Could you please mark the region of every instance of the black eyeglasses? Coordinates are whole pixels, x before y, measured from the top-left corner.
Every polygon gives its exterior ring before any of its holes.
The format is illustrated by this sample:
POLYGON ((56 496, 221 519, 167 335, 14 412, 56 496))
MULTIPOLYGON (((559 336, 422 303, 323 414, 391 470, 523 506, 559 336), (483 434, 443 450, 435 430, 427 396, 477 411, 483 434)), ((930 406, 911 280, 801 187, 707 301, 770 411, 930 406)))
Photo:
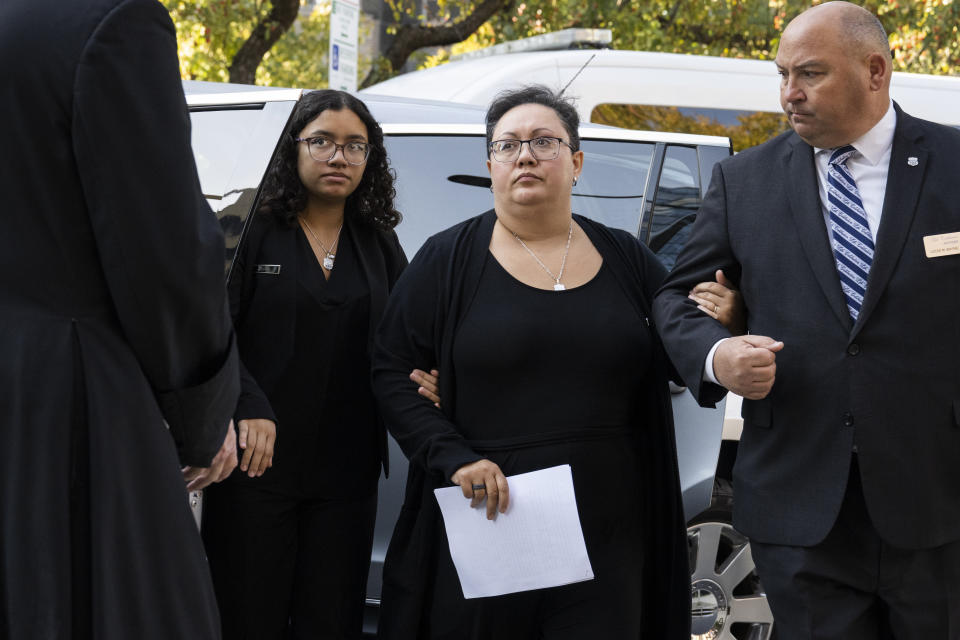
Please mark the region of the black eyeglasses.
POLYGON ((329 162, 334 158, 338 150, 342 150, 343 156, 347 163, 354 165, 361 165, 365 163, 370 153, 370 144, 363 142, 355 141, 339 144, 324 136, 315 136, 304 138, 293 138, 296 143, 304 142, 308 143, 308 150, 312 158, 319 162, 329 162))
POLYGON ((553 160, 559 155, 560 144, 564 144, 574 151, 573 147, 568 143, 558 137, 540 136, 528 140, 508 139, 497 140, 490 143, 489 149, 496 161, 504 163, 514 162, 519 157, 521 149, 524 143, 528 144, 531 154, 538 160, 553 160))

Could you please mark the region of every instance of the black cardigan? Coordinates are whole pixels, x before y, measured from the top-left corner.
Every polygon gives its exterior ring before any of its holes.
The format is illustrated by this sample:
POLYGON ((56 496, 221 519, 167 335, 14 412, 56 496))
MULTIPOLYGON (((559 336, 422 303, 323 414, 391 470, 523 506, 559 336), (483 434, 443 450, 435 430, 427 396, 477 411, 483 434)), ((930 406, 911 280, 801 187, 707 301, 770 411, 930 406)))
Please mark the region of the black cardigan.
MULTIPOLYGON (((386 425, 411 462, 404 505, 392 539, 385 564, 380 639, 417 639, 425 610, 424 596, 429 591, 425 560, 431 552, 440 516, 431 492, 435 487, 450 486, 449 478, 458 467, 483 458, 469 447, 452 422, 456 404, 456 387, 452 353, 456 330, 476 292, 496 218, 492 210, 437 234, 427 241, 397 283, 376 336, 373 363, 374 390, 386 425), (412 368, 428 369, 439 365, 442 412, 418 393, 407 377, 412 368)), ((645 541, 650 551, 644 570, 643 637, 659 640, 686 640, 690 635, 688 555, 668 383, 673 371, 650 321, 650 303, 666 272, 651 252, 632 236, 580 216, 575 217, 649 327, 655 347, 655 382, 636 388, 644 398, 645 418, 639 441, 642 478, 652 499, 644 502, 645 541)))

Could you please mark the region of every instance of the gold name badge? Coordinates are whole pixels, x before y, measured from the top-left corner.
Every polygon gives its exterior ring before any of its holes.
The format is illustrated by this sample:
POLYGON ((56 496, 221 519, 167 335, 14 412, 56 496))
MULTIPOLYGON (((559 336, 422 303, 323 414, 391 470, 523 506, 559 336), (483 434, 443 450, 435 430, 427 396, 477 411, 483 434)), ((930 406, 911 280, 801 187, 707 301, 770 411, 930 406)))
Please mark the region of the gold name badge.
POLYGON ((960 254, 960 232, 953 232, 944 234, 925 236, 923 239, 926 255, 929 258, 960 254))

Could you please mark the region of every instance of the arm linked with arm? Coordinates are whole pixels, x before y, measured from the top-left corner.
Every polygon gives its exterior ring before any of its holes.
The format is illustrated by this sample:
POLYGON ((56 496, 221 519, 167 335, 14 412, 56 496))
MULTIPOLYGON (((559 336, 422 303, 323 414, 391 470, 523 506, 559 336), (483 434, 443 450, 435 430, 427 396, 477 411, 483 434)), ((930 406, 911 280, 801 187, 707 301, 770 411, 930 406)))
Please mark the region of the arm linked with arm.
POLYGON ((375 339, 372 366, 373 388, 386 425, 410 461, 431 472, 440 473, 447 482, 460 467, 481 459, 467 444, 448 417, 429 400, 418 393, 417 388, 410 380, 410 372, 415 369, 430 370, 440 358, 437 319, 440 302, 440 288, 443 282, 440 272, 442 262, 432 241, 428 241, 397 281, 375 339))
MULTIPOLYGON (((238 333, 244 321, 255 286, 255 273, 252 267, 265 229, 259 213, 252 213, 249 228, 236 254, 227 287, 230 313, 232 324, 238 333)), ((277 422, 274 412, 265 394, 242 360, 238 359, 241 392, 239 397, 234 415, 235 420, 266 419, 277 422)))
POLYGON ((735 282, 739 280, 740 266, 732 252, 727 231, 727 203, 722 163, 714 167, 713 176, 688 240, 671 272, 656 294, 653 311, 660 334, 671 360, 698 402, 704 406, 712 406, 725 395, 725 389, 703 379, 706 357, 716 342, 731 335, 721 324, 697 308, 697 303, 689 298, 689 293, 697 283, 714 280, 716 269, 721 269, 735 282))

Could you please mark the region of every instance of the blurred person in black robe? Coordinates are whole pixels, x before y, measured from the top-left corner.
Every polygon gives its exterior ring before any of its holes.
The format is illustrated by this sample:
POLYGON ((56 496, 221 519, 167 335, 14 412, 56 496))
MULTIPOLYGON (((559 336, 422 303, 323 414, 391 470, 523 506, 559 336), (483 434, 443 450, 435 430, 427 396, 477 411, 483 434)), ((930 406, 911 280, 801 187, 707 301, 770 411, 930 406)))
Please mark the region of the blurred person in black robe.
POLYGON ((229 422, 239 391, 236 353, 223 285, 223 237, 216 220, 203 200, 190 147, 189 121, 177 67, 175 31, 166 10, 155 0, 6 0, 0 7, 0 96, 5 108, 0 124, 0 192, 0 394, 0 637, 16 639, 219 638, 219 622, 202 545, 187 503, 187 490, 224 477, 236 464, 235 439, 229 422))

